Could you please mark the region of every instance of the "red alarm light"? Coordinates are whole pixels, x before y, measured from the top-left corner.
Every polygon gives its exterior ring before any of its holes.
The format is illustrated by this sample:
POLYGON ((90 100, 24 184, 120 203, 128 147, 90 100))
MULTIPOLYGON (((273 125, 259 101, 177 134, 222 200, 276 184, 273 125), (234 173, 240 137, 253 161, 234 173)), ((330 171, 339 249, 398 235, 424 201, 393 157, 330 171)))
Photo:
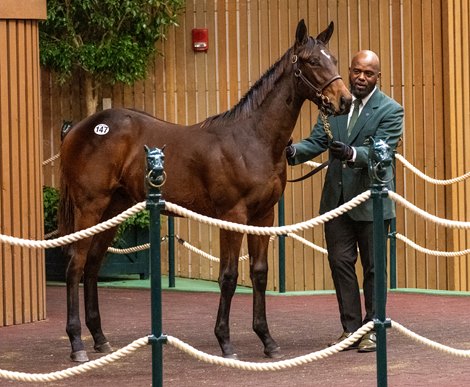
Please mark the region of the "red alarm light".
POLYGON ((192 38, 193 50, 196 52, 206 52, 208 49, 208 29, 206 28, 194 28, 196 29, 192 29, 192 38))

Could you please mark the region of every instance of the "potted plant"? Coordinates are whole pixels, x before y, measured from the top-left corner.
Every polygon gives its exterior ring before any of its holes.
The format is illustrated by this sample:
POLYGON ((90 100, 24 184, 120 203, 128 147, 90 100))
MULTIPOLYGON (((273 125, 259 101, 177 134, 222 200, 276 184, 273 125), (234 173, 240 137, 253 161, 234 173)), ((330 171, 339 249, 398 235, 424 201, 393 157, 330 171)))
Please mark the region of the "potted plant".
MULTIPOLYGON (((123 254, 117 253, 108 253, 105 258, 99 273, 100 277, 113 277, 132 274, 139 274, 141 279, 145 279, 149 277, 149 254, 147 250, 123 254)), ((142 245, 149 242, 148 230, 149 224, 149 214, 147 210, 143 210, 129 218, 120 225, 112 246, 118 249, 125 249, 142 245)), ((44 214, 44 231, 46 236, 55 237, 53 233, 57 230, 57 213, 59 205, 59 190, 53 187, 43 186, 43 192, 44 214)), ((46 249, 45 253, 46 259, 46 280, 64 280, 67 263, 64 258, 61 252, 61 247, 46 249)))
MULTIPOLYGON (((103 262, 99 275, 101 277, 115 277, 121 275, 138 274, 141 279, 147 279, 149 275, 150 262, 148 249, 122 254, 120 253, 108 252, 103 262)), ((116 235, 112 247, 119 249, 126 249, 143 245, 149 243, 149 228, 150 218, 148 210, 143 210, 127 219, 121 224, 116 235)))

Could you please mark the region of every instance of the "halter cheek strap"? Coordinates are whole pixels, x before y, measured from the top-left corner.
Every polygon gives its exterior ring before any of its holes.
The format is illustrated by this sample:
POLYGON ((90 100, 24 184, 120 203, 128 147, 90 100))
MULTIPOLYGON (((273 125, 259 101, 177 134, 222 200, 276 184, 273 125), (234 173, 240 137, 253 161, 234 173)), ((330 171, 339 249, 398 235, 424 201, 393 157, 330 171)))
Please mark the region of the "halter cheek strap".
POLYGON ((322 99, 322 102, 327 103, 329 102, 329 99, 323 94, 323 90, 327 87, 333 82, 338 79, 342 79, 342 77, 338 74, 334 76, 319 87, 317 87, 310 82, 303 74, 301 70, 298 66, 298 56, 294 54, 292 58, 292 62, 294 65, 294 76, 299 78, 309 87, 315 91, 316 95, 322 99))

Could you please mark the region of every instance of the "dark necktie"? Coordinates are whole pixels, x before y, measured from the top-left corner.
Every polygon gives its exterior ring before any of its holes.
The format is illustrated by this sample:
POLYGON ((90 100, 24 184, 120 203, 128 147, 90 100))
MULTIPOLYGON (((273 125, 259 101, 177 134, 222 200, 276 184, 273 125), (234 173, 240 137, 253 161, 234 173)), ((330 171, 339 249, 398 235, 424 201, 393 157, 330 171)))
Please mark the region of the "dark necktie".
POLYGON ((350 136, 351 132, 355 125, 359 115, 359 107, 362 101, 361 99, 355 99, 353 102, 354 107, 353 111, 348 127, 348 136, 350 136))

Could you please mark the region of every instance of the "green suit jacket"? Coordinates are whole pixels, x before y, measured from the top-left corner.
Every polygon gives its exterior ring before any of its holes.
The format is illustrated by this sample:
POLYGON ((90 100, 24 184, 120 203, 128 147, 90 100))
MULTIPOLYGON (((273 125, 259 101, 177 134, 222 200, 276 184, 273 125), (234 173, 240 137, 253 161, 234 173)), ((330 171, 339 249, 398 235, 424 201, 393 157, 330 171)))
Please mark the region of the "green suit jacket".
MULTIPOLYGON (((403 132, 403 107, 379 90, 377 88, 371 97, 363 108, 349 138, 347 132, 347 115, 329 117, 330 125, 334 140, 353 146, 357 152, 355 162, 341 162, 340 160, 331 158, 327 171, 320 204, 320 213, 322 214, 338 207, 342 194, 345 203, 370 188, 370 182, 368 171, 369 136, 373 136, 376 141, 382 139, 394 150, 403 132)), ((319 118, 309 137, 302 140, 294 145, 296 152, 293 158, 287 160, 292 165, 303 163, 317 156, 328 149, 328 138, 324 131, 322 122, 319 118)), ((365 202, 349 211, 349 216, 356 221, 373 221, 372 199, 365 202)), ((395 217, 395 209, 394 204, 388 197, 384 202, 384 219, 390 219, 395 217)), ((393 181, 386 188, 394 190, 393 181)), ((394 173, 391 169, 387 174, 394 173)))

